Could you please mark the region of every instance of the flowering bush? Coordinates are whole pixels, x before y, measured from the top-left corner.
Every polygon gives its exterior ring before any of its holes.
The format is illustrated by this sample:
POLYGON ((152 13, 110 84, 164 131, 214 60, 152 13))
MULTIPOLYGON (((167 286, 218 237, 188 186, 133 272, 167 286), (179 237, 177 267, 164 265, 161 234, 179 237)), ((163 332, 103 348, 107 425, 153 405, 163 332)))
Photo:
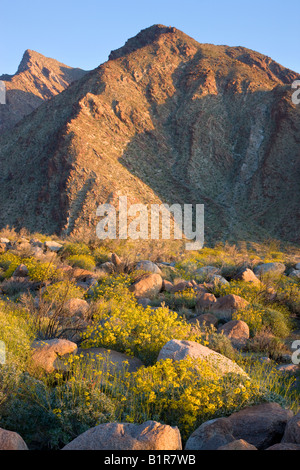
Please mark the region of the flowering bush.
POLYGON ((161 307, 154 310, 150 307, 144 308, 138 304, 132 293, 129 292, 126 286, 128 280, 124 275, 118 277, 115 281, 109 284, 97 286, 97 297, 100 301, 98 308, 98 313, 95 314, 93 324, 88 327, 87 331, 84 335, 84 341, 81 347, 103 347, 116 350, 139 357, 146 364, 150 364, 155 361, 161 348, 163 347, 165 343, 174 338, 181 339, 195 339, 196 335, 192 333, 192 328, 185 321, 181 320, 177 313, 171 311, 166 307, 161 307))
POLYGON ((71 265, 82 269, 91 270, 95 269, 96 265, 95 261, 93 257, 94 256, 83 254, 76 254, 78 255, 73 255, 68 258, 67 259, 68 263, 71 265))

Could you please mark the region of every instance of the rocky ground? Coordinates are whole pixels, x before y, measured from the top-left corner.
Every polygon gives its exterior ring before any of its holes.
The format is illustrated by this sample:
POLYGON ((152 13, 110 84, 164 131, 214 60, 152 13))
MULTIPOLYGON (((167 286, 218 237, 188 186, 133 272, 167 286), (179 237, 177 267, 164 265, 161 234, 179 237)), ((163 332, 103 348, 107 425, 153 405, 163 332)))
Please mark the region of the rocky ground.
POLYGON ((184 448, 188 450, 269 450, 300 449, 299 415, 298 363, 292 360, 293 341, 300 339, 297 329, 300 310, 300 267, 297 249, 260 246, 219 246, 192 253, 143 246, 138 254, 125 246, 67 240, 52 240, 42 236, 21 236, 9 231, 0 241, 1 292, 0 337, 6 347, 6 361, 0 367, 0 449, 41 449, 178 450, 184 448))

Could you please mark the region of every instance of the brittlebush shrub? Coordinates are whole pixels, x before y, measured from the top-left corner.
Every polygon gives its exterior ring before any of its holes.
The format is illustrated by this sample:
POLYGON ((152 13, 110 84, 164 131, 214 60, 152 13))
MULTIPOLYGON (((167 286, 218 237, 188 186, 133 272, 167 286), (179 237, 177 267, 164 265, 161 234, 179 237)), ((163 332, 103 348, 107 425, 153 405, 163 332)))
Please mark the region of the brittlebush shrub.
POLYGON ((230 414, 236 411, 250 403, 259 402, 262 398, 257 385, 253 384, 250 380, 239 375, 229 374, 221 376, 212 369, 206 361, 196 360, 188 358, 181 361, 173 361, 169 359, 160 361, 151 367, 142 368, 132 375, 132 381, 127 397, 128 416, 127 420, 134 422, 142 422, 148 419, 153 419, 179 427, 184 440, 202 423, 210 419, 230 414))
POLYGON ((171 339, 189 339, 196 340, 197 336, 192 334, 192 328, 185 321, 181 320, 177 313, 171 311, 166 307, 161 307, 154 310, 150 307, 144 308, 138 304, 133 294, 128 291, 125 276, 120 276, 111 285, 107 284, 96 287, 96 294, 98 301, 98 309, 94 316, 93 324, 88 327, 84 337, 84 341, 81 347, 103 347, 112 349, 139 357, 146 364, 151 364, 155 361, 161 348, 171 339))
POLYGON ((15 270, 21 263, 21 258, 18 256, 10 252, 3 253, 5 254, 0 255, 0 267, 4 270, 3 277, 7 279, 11 277, 15 270))
POLYGON ((87 245, 83 243, 68 243, 64 245, 62 256, 82 255, 91 255, 91 251, 88 245, 87 245))
POLYGON ((282 338, 286 338, 289 334, 291 330, 290 320, 286 314, 277 310, 266 307, 260 304, 254 304, 248 306, 245 308, 234 312, 232 316, 233 320, 241 320, 247 323, 249 327, 251 336, 253 336, 264 328, 268 328, 271 333, 278 337, 282 338))
POLYGON ((35 336, 35 332, 31 316, 27 314, 23 311, 9 306, 3 302, 0 302, 0 341, 4 343, 1 344, 1 358, 4 364, 0 364, 0 405, 7 401, 14 390, 21 374, 25 371, 30 359, 30 346, 35 336))
POLYGON ((55 265, 51 262, 47 263, 41 262, 33 258, 29 258, 27 259, 23 259, 22 262, 27 268, 29 273, 29 278, 33 281, 39 282, 54 279, 57 274, 57 269, 55 265))
POLYGON ((43 299, 52 303, 61 304, 71 299, 76 298, 83 299, 85 291, 72 282, 70 281, 61 281, 63 282, 58 282, 51 285, 47 287, 43 293, 43 299))
POLYGON ((92 383, 82 380, 78 381, 74 380, 62 382, 60 373, 56 379, 58 385, 54 386, 46 381, 36 379, 25 373, 19 377, 14 389, 5 404, 0 408, 1 416, 1 423, 6 429, 18 432, 32 449, 52 450, 59 449, 87 430, 99 424, 115 420, 115 406, 112 399, 104 394, 99 387, 93 387, 92 383))
POLYGON ((96 265, 94 258, 90 255, 79 254, 77 255, 73 255, 67 258, 67 261, 71 266, 91 271, 95 269, 96 265))

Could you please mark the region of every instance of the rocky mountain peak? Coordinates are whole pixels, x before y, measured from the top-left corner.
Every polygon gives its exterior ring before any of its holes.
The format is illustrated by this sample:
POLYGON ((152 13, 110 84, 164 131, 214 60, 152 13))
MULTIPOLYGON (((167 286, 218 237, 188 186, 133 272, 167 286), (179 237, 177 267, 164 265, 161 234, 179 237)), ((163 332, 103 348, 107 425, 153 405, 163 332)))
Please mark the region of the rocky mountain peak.
POLYGON ((169 34, 179 35, 183 35, 187 38, 189 37, 174 27, 169 26, 169 27, 159 24, 157 24, 142 30, 134 37, 127 40, 124 46, 111 52, 109 56, 109 60, 113 60, 122 57, 131 53, 146 46, 156 42, 161 36, 169 34))

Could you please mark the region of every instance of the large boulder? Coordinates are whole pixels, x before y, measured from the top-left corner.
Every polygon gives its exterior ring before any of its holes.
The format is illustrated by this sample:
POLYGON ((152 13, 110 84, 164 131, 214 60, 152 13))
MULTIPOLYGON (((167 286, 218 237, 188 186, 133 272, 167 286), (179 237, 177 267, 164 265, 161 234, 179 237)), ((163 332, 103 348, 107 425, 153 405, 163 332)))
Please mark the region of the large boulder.
MULTIPOLYGON (((162 348, 158 356, 158 361, 162 360, 171 359, 174 361, 183 360, 189 358, 205 361, 210 366, 212 370, 220 374, 235 373, 247 377, 246 373, 238 365, 228 358, 198 343, 192 341, 176 340, 171 340, 162 348)), ((201 365, 198 369, 201 376, 201 365)))
POLYGON ((269 273, 278 274, 282 274, 284 273, 286 268, 284 264, 279 262, 271 262, 269 263, 264 263, 259 265, 254 268, 254 272, 257 276, 261 276, 266 274, 269 273))
POLYGON ((274 444, 274 445, 266 449, 267 451, 272 450, 280 451, 293 450, 300 450, 300 444, 288 443, 277 443, 279 444, 274 444))
POLYGON ((210 307, 210 311, 220 320, 228 321, 232 319, 232 315, 235 311, 246 308, 250 304, 246 300, 239 296, 232 294, 228 294, 228 295, 218 298, 216 302, 210 307))
POLYGON ((235 439, 232 433, 232 428, 230 424, 226 418, 221 418, 208 421, 204 423, 196 429, 186 442, 185 450, 216 450, 223 446, 235 441, 235 439))
POLYGON ((276 403, 266 403, 264 404, 247 407, 240 411, 232 414, 227 418, 232 426, 232 432, 236 439, 243 439, 259 449, 265 449, 276 443, 280 442, 283 436, 287 423, 293 416, 293 412, 285 409, 276 403))
POLYGON ((218 323, 218 319, 212 314, 208 313, 206 313, 190 319, 189 318, 188 323, 195 325, 199 324, 199 326, 204 327, 216 327, 218 323))
POLYGON ((63 248, 63 245, 57 242, 53 241, 45 241, 44 244, 45 249, 49 251, 57 253, 58 252, 63 248))
POLYGON ((218 450, 258 450, 256 447, 250 444, 244 440, 243 439, 239 439, 231 442, 225 445, 218 448, 218 450))
POLYGON ((300 444, 300 413, 298 413, 298 414, 288 421, 282 440, 282 443, 289 443, 300 444))
POLYGON ((148 297, 150 298, 156 295, 161 291, 162 287, 162 277, 158 274, 153 273, 149 273, 141 276, 129 287, 129 291, 133 292, 136 297, 148 297))
POLYGON ((222 333, 230 339, 232 344, 235 348, 239 349, 243 348, 246 344, 250 336, 249 326, 244 321, 238 320, 233 320, 218 328, 218 333, 222 333))
POLYGON ((26 444, 20 435, 15 432, 10 431, 0 428, 0 451, 5 450, 28 450, 28 448, 26 444))
POLYGON ((182 448, 180 433, 177 427, 173 427, 153 421, 148 421, 140 425, 128 423, 112 423, 102 424, 90 429, 77 437, 71 442, 65 446, 62 450, 114 450, 118 451, 131 450, 181 450, 182 448))
POLYGON ((206 311, 209 311, 212 307, 217 301, 216 297, 213 294, 209 293, 202 293, 197 299, 195 308, 196 312, 200 314, 206 311))
POLYGON ((71 341, 64 339, 50 339, 52 340, 35 341, 32 345, 32 359, 34 366, 47 372, 50 373, 56 370, 64 369, 63 361, 59 357, 67 355, 77 352, 77 344, 71 341))
POLYGON ((15 270, 12 276, 12 277, 17 278, 27 277, 29 274, 28 268, 27 268, 25 264, 20 264, 15 270))
POLYGON ((261 285, 261 282, 251 269, 247 268, 244 268, 240 270, 235 277, 235 280, 239 280, 245 282, 251 283, 258 286, 261 285))
POLYGON ((108 261, 103 263, 99 266, 99 272, 103 274, 107 274, 109 275, 114 273, 116 268, 116 266, 112 261, 108 261))
POLYGON ((300 279, 300 270, 294 270, 296 269, 292 270, 289 274, 289 277, 296 279, 300 279))
POLYGON ((148 260, 142 260, 138 262, 136 266, 136 270, 140 270, 156 274, 160 274, 161 275, 162 273, 159 267, 154 263, 148 260))
POLYGON ((196 289, 197 285, 197 284, 192 281, 180 281, 173 286, 172 293, 180 292, 184 291, 188 289, 196 289))

